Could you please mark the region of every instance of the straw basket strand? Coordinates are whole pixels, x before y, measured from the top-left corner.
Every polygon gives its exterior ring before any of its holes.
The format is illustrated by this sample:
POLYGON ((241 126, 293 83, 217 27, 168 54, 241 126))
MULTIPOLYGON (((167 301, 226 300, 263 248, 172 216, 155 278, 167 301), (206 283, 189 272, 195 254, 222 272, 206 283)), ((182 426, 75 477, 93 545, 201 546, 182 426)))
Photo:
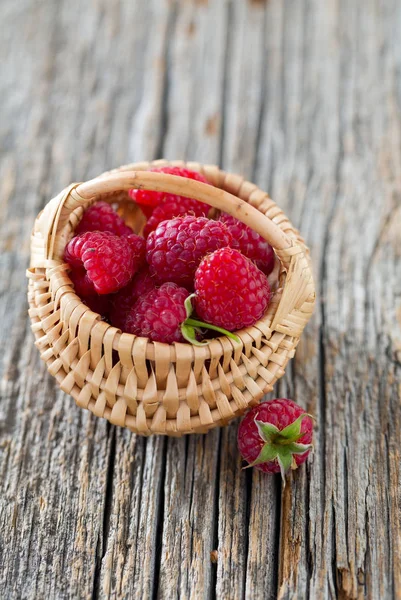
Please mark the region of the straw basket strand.
POLYGON ((98 416, 143 435, 162 434, 177 436, 195 432, 203 433, 214 427, 224 425, 260 400, 283 374, 288 361, 293 356, 301 334, 313 311, 315 295, 308 250, 299 234, 279 208, 264 191, 237 175, 227 173, 214 166, 192 163, 157 161, 124 166, 85 183, 73 183, 47 204, 36 220, 31 240, 31 265, 29 271, 29 313, 38 349, 49 370, 64 391, 72 395, 79 407, 88 409, 98 416), (128 190, 133 188, 162 191, 194 198, 210 205, 215 212, 221 210, 233 215, 262 235, 273 247, 277 256, 276 288, 267 312, 255 325, 238 332, 239 343, 223 336, 202 347, 181 343, 169 345, 124 333, 105 322, 85 305, 75 293, 63 256, 65 245, 73 235, 85 209, 98 200, 105 200, 116 205, 130 226, 139 233, 145 222, 142 213, 128 197, 128 190), (211 185, 171 175, 149 171, 151 167, 168 165, 183 166, 201 172, 211 185))

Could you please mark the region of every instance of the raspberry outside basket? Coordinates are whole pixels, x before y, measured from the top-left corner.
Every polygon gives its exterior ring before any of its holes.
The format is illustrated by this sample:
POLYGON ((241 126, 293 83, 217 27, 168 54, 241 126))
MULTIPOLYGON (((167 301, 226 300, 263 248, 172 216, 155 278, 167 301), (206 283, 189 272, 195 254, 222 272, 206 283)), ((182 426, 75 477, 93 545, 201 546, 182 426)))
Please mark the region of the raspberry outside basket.
POLYGON ((78 406, 142 435, 161 434, 176 436, 196 432, 203 433, 214 427, 224 425, 260 400, 283 374, 289 359, 293 357, 301 334, 313 311, 315 295, 308 250, 299 234, 283 213, 264 191, 237 175, 227 173, 214 166, 186 162, 187 168, 200 171, 212 185, 147 170, 153 166, 186 165, 181 161, 155 161, 124 166, 85 183, 72 184, 49 202, 37 217, 31 239, 31 259, 28 296, 30 317, 36 345, 49 370, 64 391, 72 395, 78 406), (105 322, 85 305, 76 294, 62 258, 64 249, 86 208, 99 199, 118 204, 118 210, 135 231, 140 231, 144 223, 142 213, 127 196, 130 188, 157 190, 194 198, 235 216, 259 233, 274 247, 277 256, 275 274, 277 282, 272 301, 265 316, 253 326, 238 332, 240 343, 223 336, 202 347, 181 343, 169 345, 124 333, 105 322))

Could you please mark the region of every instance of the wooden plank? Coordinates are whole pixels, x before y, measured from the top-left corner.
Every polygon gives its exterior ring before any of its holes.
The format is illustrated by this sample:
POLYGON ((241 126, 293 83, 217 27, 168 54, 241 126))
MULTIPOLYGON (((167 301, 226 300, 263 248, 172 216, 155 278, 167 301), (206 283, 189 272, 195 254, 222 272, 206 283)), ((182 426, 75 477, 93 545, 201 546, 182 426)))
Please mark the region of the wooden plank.
POLYGON ((52 2, 36 6, 24 1, 17 5, 8 2, 2 5, 2 61, 5 66, 1 80, 1 144, 3 155, 1 167, 1 205, 0 302, 2 359, 1 364, 1 394, 0 465, 3 494, 0 507, 1 555, 0 596, 4 598, 22 598, 91 595, 97 559, 102 550, 103 536, 103 515, 109 447, 106 423, 97 422, 75 409, 62 393, 56 391, 54 382, 44 371, 33 343, 26 316, 26 281, 24 272, 28 262, 29 234, 35 215, 44 203, 49 183, 52 139, 49 129, 55 116, 55 105, 47 102, 51 93, 56 7, 52 2), (26 46, 21 49, 21 38, 26 46))
POLYGON ((154 591, 156 562, 158 552, 157 543, 157 533, 160 520, 160 504, 161 490, 164 474, 164 448, 165 440, 158 438, 144 440, 125 431, 117 430, 113 466, 110 470, 109 509, 105 516, 107 524, 107 537, 105 541, 104 554, 100 567, 98 597, 142 597, 151 598, 154 591))
MULTIPOLYGON (((277 202, 283 206, 294 223, 300 227, 312 250, 317 288, 320 293, 321 264, 336 184, 336 171, 339 153, 338 130, 338 95, 332 92, 339 87, 337 54, 335 50, 337 21, 335 5, 321 6, 317 3, 276 3, 269 4, 266 37, 266 63, 270 65, 266 88, 265 109, 262 123, 257 178, 264 182, 277 202), (268 169, 263 168, 263 157, 267 157, 268 169)), ((296 357, 286 375, 279 385, 279 395, 293 398, 316 417, 314 455, 286 488, 281 499, 280 559, 278 597, 327 598, 337 596, 331 563, 334 557, 331 548, 321 546, 320 540, 323 536, 323 529, 330 534, 331 503, 328 511, 322 515, 326 463, 322 456, 325 432, 322 423, 324 419, 324 398, 321 370, 323 361, 321 339, 321 311, 319 306, 299 345, 296 357), (312 572, 327 559, 321 588, 311 586, 312 572)), ((263 565, 260 561, 255 572, 260 576, 250 590, 256 592, 260 589, 263 565)), ((250 532, 251 538, 259 539, 263 531, 255 529, 250 532)))
POLYGON ((399 509, 396 501, 398 453, 388 449, 400 435, 398 414, 400 370, 393 357, 399 339, 399 327, 389 328, 391 317, 393 324, 399 262, 395 244, 393 220, 398 220, 398 208, 394 196, 395 174, 399 168, 399 127, 393 98, 395 30, 390 3, 378 13, 374 3, 288 3, 270 3, 267 38, 275 34, 278 17, 287 25, 275 47, 281 47, 285 68, 274 72, 268 83, 268 98, 282 95, 284 107, 272 106, 263 124, 261 155, 274 145, 273 194, 302 230, 311 246, 320 290, 320 308, 301 343, 293 365, 279 391, 289 391, 317 417, 314 456, 306 469, 295 475, 282 497, 279 598, 309 597, 380 598, 399 597, 399 509))
POLYGON ((401 314, 400 297, 400 137, 399 115, 401 14, 396 1, 292 0, 261 2, 113 2, 82 5, 75 0, 37 3, 4 1, 2 5, 1 55, 6 66, 0 84, 0 142, 4 155, 0 167, 0 338, 1 342, 0 469, 3 493, 0 502, 0 596, 7 598, 137 598, 363 598, 401 598, 399 484, 401 314), (282 494, 280 480, 243 470, 236 449, 236 424, 204 436, 175 440, 137 438, 79 411, 42 368, 27 325, 24 270, 28 260, 28 235, 34 216, 53 193, 71 181, 88 178, 113 165, 161 156, 221 163, 228 170, 239 171, 269 191, 300 228, 311 246, 319 291, 319 307, 277 392, 293 397, 316 416, 315 452, 305 468, 294 475, 282 494))

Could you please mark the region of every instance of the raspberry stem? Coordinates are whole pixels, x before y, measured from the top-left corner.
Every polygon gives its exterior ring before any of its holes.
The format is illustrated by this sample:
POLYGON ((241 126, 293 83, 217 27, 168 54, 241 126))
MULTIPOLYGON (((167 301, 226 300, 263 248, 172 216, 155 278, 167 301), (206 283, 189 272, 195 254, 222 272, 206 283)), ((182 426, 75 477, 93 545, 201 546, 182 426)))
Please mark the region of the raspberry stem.
POLYGON ((196 338, 196 333, 198 333, 200 328, 212 330, 227 336, 240 344, 240 338, 231 332, 223 328, 192 318, 191 317, 193 311, 192 300, 196 295, 194 294, 190 294, 185 301, 185 305, 187 316, 186 320, 181 324, 181 331, 184 338, 192 344, 200 346, 206 345, 210 342, 206 340, 199 342, 196 338))
POLYGON ((205 322, 190 318, 187 318, 185 322, 186 324, 194 327, 198 327, 212 330, 223 334, 229 337, 235 341, 240 342, 239 337, 231 332, 225 329, 205 322))

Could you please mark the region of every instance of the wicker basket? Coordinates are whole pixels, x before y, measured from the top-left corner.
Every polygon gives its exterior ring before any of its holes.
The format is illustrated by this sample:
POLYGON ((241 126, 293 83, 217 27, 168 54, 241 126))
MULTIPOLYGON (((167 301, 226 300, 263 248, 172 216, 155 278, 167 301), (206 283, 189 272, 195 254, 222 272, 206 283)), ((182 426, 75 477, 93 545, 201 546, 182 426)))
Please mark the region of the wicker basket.
POLYGON ((64 391, 72 395, 79 407, 88 409, 98 416, 143 435, 164 434, 176 436, 196 432, 203 433, 212 428, 224 425, 260 400, 283 374, 288 360, 292 357, 301 334, 313 311, 315 295, 308 251, 302 239, 283 213, 264 191, 236 175, 228 174, 214 166, 186 163, 186 167, 200 171, 213 186, 174 176, 147 171, 151 166, 184 165, 183 161, 158 161, 124 166, 85 183, 71 185, 50 201, 36 219, 31 241, 31 266, 29 270, 29 313, 38 349, 49 370, 64 391), (202 347, 181 343, 171 345, 151 342, 147 339, 124 333, 103 321, 83 303, 75 293, 62 256, 65 247, 86 208, 99 199, 118 204, 118 210, 135 231, 140 231, 144 223, 142 213, 128 197, 127 191, 132 188, 159 190, 192 197, 233 215, 262 235, 274 247, 277 258, 276 288, 266 315, 253 326, 238 332, 240 343, 223 336, 202 347))

